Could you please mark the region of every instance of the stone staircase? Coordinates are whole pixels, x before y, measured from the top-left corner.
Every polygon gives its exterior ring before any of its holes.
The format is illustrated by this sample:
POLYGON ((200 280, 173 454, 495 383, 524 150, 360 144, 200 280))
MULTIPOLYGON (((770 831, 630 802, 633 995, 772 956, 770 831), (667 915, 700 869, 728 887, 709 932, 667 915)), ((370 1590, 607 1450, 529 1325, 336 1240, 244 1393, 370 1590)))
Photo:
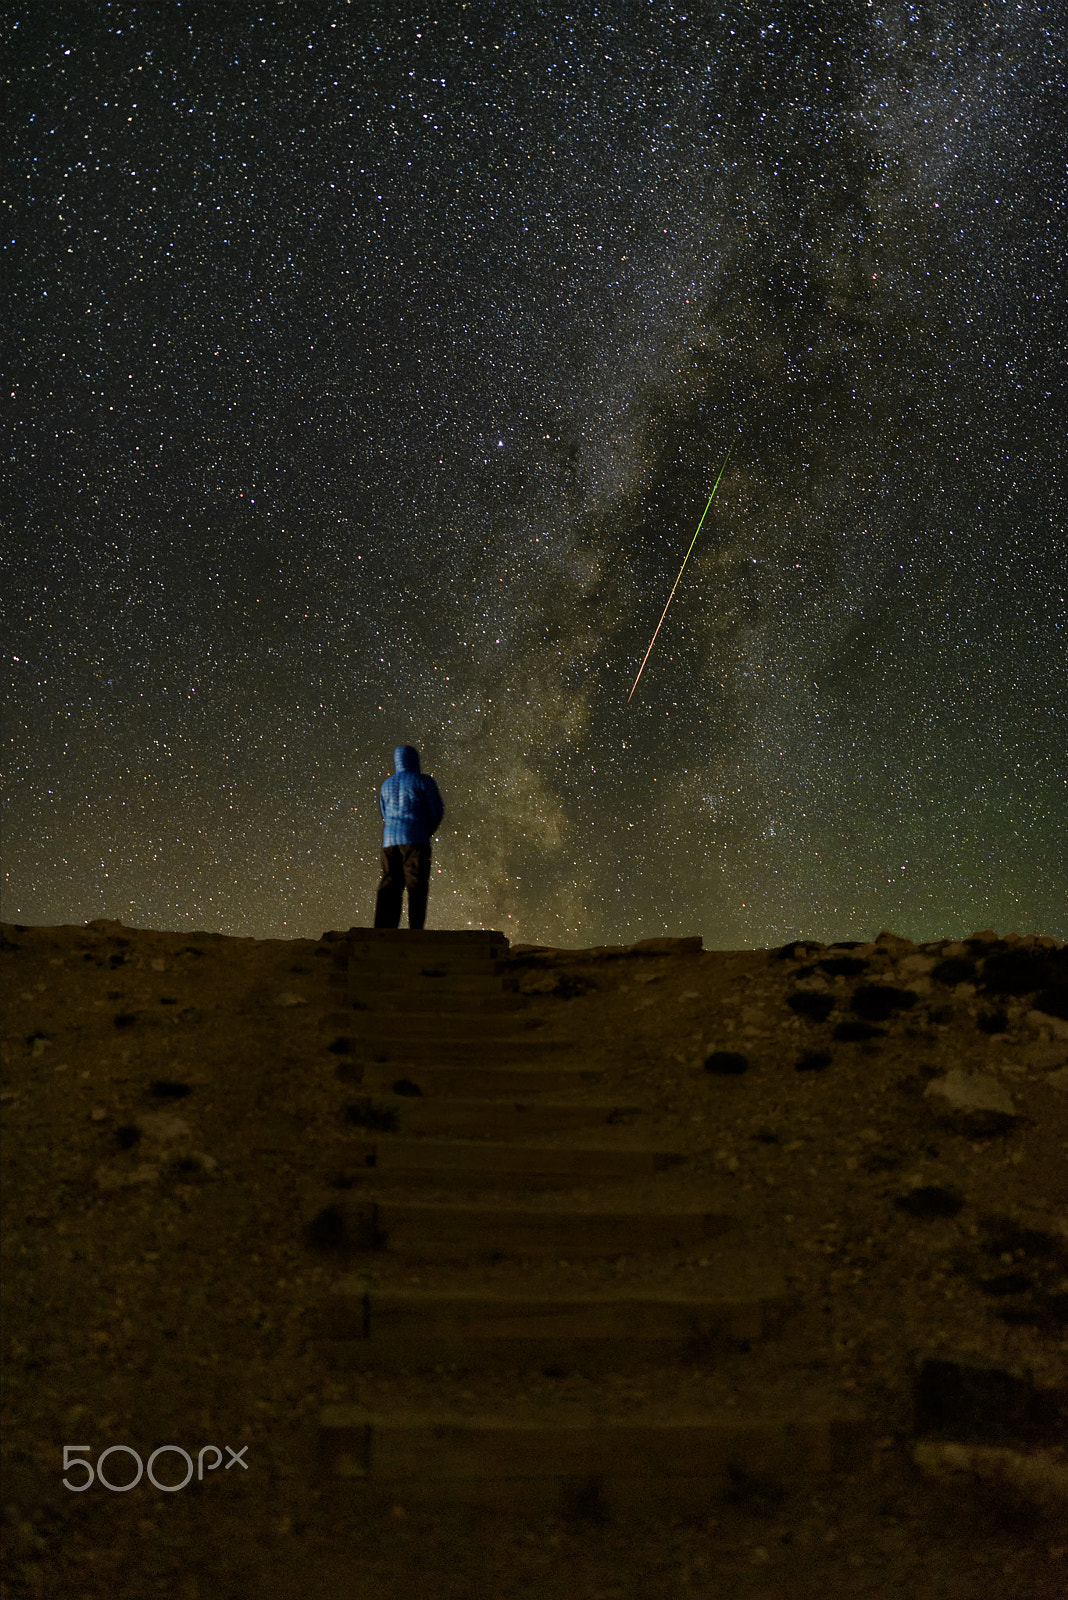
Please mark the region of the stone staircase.
POLYGON ((735 1217, 697 1208, 685 1194, 686 1157, 640 1142, 641 1106, 607 1095, 605 1071, 584 1064, 584 1047, 540 1024, 513 986, 506 939, 499 933, 353 930, 337 947, 336 963, 347 970, 347 1004, 323 1020, 340 1083, 358 1092, 345 1102, 351 1131, 333 1152, 346 1165, 342 1193, 307 1236, 333 1251, 342 1269, 313 1327, 313 1348, 334 1372, 403 1376, 404 1404, 326 1405, 318 1419, 317 1469, 336 1491, 412 1504, 468 1504, 594 1513, 635 1505, 699 1510, 738 1482, 775 1484, 853 1465, 867 1442, 864 1419, 833 1393, 799 1386, 788 1364, 776 1370, 773 1341, 792 1312, 782 1279, 754 1259, 735 1217), (534 1393, 546 1380, 574 1378, 582 1392, 534 1393))

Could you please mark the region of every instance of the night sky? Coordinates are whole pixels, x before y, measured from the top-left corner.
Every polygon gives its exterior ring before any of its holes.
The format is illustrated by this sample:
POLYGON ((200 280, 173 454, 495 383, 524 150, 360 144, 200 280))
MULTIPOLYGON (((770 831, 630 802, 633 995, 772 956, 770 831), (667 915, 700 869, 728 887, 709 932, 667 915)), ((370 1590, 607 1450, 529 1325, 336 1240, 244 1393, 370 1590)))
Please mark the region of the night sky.
POLYGON ((23 6, 7 12, 13 219, 3 246, 14 280, 10 466, 4 527, 6 800, 3 917, 42 925, 115 917, 131 926, 301 938, 372 921, 381 832, 376 795, 398 742, 415 743, 447 806, 435 847, 428 927, 500 927, 514 940, 580 945, 700 932, 709 948, 871 937, 883 927, 919 940, 990 928, 1068 936, 1068 850, 1064 483, 1065 209, 1064 9, 1052 4, 510 3, 190 5, 23 6), (729 464, 633 700, 626 698, 729 446, 729 464))

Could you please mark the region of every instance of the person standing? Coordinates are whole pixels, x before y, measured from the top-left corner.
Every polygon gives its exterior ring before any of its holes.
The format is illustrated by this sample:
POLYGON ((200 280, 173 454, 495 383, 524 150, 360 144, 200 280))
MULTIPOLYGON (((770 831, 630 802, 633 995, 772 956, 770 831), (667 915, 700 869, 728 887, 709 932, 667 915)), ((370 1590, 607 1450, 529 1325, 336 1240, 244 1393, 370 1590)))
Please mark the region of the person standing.
POLYGON ((376 895, 375 928, 398 928, 404 891, 408 892, 408 928, 423 929, 425 922, 431 861, 431 838, 443 820, 444 806, 434 778, 421 772, 418 750, 407 744, 394 749, 394 774, 386 779, 381 788, 380 807, 383 820, 382 871, 376 895))

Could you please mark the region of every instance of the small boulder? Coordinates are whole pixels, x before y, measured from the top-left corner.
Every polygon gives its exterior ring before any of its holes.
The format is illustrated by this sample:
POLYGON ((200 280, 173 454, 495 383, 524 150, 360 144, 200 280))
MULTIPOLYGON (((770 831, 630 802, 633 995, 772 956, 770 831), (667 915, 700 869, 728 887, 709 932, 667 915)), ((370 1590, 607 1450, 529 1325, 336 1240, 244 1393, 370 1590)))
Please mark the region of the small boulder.
POLYGON ((960 1212, 964 1203, 962 1194, 955 1189, 939 1185, 921 1185, 910 1190, 906 1195, 897 1197, 894 1201, 895 1207, 917 1218, 954 1217, 960 1212))
POLYGON ((832 1054, 828 1051, 805 1052, 795 1064, 795 1070, 800 1072, 805 1071, 823 1071, 832 1064, 832 1054))
POLYGON ((95 1177, 98 1187, 104 1191, 112 1191, 154 1183, 159 1179, 159 1167, 153 1164, 145 1163, 132 1168, 118 1163, 105 1163, 96 1168, 95 1177))
POLYGON ((883 1037, 885 1031, 866 1022, 858 1021, 843 1021, 834 1028, 832 1036, 836 1041, 853 1042, 862 1042, 883 1037))
POLYGON ((787 1004, 795 1014, 815 1023, 824 1023, 834 1008, 835 1001, 832 995, 818 992, 798 990, 787 996, 787 1004))
POLYGON ((670 937, 650 938, 636 942, 631 948, 634 953, 646 954, 669 955, 675 956, 700 953, 703 946, 703 936, 688 936, 684 937, 670 937))
POLYGON ((966 1485, 978 1482, 990 1485, 1002 1496, 1007 1490, 1010 1496, 1031 1504, 1048 1517, 1062 1520, 1068 1510, 1068 1466, 1052 1451, 1027 1451, 949 1441, 918 1441, 913 1448, 913 1459, 925 1475, 945 1483, 966 1485))
POLYGON ((749 1063, 747 1057, 740 1053, 724 1051, 713 1051, 706 1058, 704 1062, 704 1070, 712 1074, 721 1075, 742 1075, 748 1070, 749 1063))
POLYGON ((942 1439, 991 1445, 1029 1442, 1035 1445, 1061 1439, 1065 1417, 1065 1396, 1057 1391, 1037 1388, 1029 1372, 1014 1371, 971 1354, 933 1349, 917 1352, 913 1392, 914 1432, 918 1438, 942 1439))
POLYGON ((142 1133, 159 1142, 187 1140, 191 1134, 190 1125, 182 1118, 168 1113, 151 1113, 140 1116, 139 1123, 142 1133))
POLYGON ((924 1093, 942 1119, 968 1132, 999 1132, 1012 1125, 1018 1116, 1011 1097, 998 1081, 989 1075, 955 1070, 929 1083, 924 1093))
POLYGON ((912 1009, 916 1001, 916 992, 887 985, 870 984, 859 987, 855 992, 851 1002, 853 1011, 866 1020, 873 1022, 889 1020, 897 1011, 912 1009))

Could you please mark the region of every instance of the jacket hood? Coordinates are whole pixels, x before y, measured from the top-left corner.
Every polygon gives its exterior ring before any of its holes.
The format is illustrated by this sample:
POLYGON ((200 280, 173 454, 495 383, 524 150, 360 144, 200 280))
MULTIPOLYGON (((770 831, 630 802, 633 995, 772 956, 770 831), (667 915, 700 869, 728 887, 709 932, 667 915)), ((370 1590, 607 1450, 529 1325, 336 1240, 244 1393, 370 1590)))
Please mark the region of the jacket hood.
POLYGON ((395 748, 394 753, 395 773, 412 772, 417 773, 421 771, 418 751, 413 746, 403 745, 395 748))

